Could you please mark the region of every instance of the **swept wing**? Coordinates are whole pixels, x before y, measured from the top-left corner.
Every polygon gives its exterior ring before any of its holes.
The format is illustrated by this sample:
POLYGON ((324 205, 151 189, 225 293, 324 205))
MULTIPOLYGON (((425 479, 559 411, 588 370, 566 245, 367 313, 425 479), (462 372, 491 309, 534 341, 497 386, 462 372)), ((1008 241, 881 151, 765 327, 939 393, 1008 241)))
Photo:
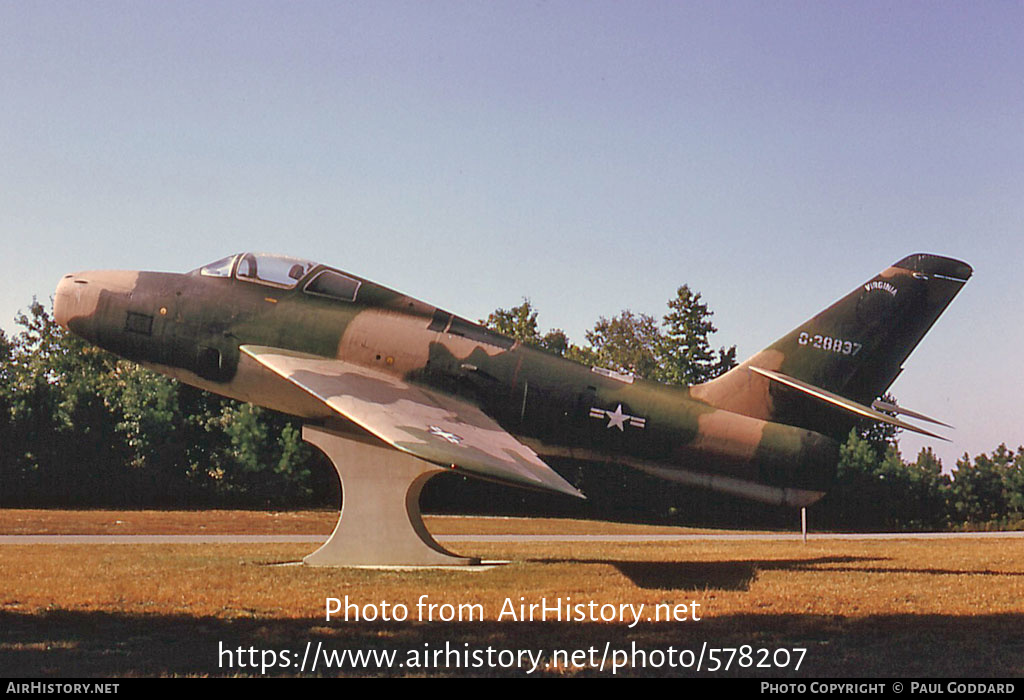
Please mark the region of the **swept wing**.
POLYGON ((582 497, 581 493, 476 406, 454 397, 405 382, 398 378, 344 361, 262 346, 244 345, 239 349, 259 363, 322 401, 340 414, 396 448, 432 463, 459 468, 485 478, 582 497))

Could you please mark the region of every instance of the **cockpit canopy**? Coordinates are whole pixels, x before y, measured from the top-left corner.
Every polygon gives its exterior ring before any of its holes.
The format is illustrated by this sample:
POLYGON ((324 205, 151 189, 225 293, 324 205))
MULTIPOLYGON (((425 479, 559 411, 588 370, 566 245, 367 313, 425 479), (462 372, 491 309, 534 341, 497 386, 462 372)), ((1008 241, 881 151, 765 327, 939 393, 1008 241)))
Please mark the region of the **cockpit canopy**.
MULTIPOLYGON (((292 288, 319 264, 311 261, 282 255, 262 253, 241 253, 224 258, 203 266, 194 272, 206 277, 233 277, 242 280, 285 289, 292 288)), ((322 269, 304 285, 303 291, 308 294, 349 302, 354 301, 362 282, 332 269, 322 269)))
POLYGON ((294 287, 316 264, 312 261, 280 255, 263 253, 244 253, 227 257, 199 268, 199 275, 217 277, 229 277, 233 273, 239 279, 257 282, 279 287, 288 288, 294 287))

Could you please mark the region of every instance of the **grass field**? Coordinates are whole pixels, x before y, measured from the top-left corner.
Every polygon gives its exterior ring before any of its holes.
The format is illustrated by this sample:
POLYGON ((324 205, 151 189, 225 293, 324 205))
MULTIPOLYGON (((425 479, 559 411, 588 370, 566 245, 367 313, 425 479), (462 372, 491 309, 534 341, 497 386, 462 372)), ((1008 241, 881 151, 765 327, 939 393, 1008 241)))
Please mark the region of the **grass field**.
MULTIPOLYGON (((30 509, 0 509, 0 535, 37 534, 112 534, 129 535, 152 534, 233 534, 262 535, 285 534, 321 534, 328 537, 339 519, 337 510, 314 510, 287 512, 236 510, 180 511, 113 511, 109 510, 69 511, 30 509)), ((713 532, 713 530, 546 518, 527 518, 436 516, 426 515, 425 522, 434 535, 489 534, 526 534, 547 533, 570 534, 660 534, 713 532)))
MULTIPOLYGON (((246 656, 247 668, 226 665, 225 649, 289 651, 295 664, 305 648, 397 651, 399 660, 437 650, 532 650, 544 659, 536 674, 611 675, 609 656, 603 671, 586 663, 552 664, 554 650, 596 650, 633 652, 632 644, 649 655, 617 670, 618 675, 956 677, 1021 675, 1024 671, 1024 545, 1021 540, 966 540, 619 543, 458 543, 457 552, 512 563, 478 571, 425 571, 329 570, 278 564, 296 561, 312 549, 307 545, 0 545, 0 676, 90 675, 250 675, 248 664, 270 656, 246 656), (628 621, 498 621, 506 597, 515 605, 570 598, 572 603, 645 605, 641 619, 630 629, 628 621), (738 654, 727 672, 703 670, 659 665, 656 652, 738 647, 750 644, 755 664, 766 659, 758 650, 806 649, 800 669, 741 667, 738 654), (409 609, 407 621, 325 621, 325 599, 346 597, 360 605, 403 604, 409 609), (426 594, 425 602, 479 612, 482 619, 443 622, 418 619, 417 601, 426 594), (701 621, 647 621, 657 604, 695 607, 701 621)), ((163 533, 328 533, 336 516, 331 513, 276 514, 0 511, 0 534, 72 532, 163 533)), ((429 521, 434 533, 561 532, 592 533, 644 531, 633 526, 584 522, 441 518, 429 521)), ((317 675, 526 675, 517 668, 354 668, 351 664, 341 669, 319 667, 317 675)), ((297 674, 297 667, 267 669, 269 673, 297 674)))

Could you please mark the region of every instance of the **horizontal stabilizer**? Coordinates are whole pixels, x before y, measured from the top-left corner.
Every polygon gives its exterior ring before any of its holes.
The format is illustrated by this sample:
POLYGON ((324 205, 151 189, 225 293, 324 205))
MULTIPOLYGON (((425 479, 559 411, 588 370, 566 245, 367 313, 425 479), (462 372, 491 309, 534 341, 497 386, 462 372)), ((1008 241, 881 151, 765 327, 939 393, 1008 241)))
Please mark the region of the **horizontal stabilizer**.
MULTIPOLYGON (((750 365, 749 370, 833 405, 864 417, 945 441, 948 439, 881 412, 874 409, 820 388, 781 373, 750 365)), ((910 415, 908 411, 901 411, 910 415)))
POLYGON ((953 426, 925 415, 894 404, 879 400, 875 400, 871 407, 879 411, 895 413, 904 415, 952 429, 953 426))

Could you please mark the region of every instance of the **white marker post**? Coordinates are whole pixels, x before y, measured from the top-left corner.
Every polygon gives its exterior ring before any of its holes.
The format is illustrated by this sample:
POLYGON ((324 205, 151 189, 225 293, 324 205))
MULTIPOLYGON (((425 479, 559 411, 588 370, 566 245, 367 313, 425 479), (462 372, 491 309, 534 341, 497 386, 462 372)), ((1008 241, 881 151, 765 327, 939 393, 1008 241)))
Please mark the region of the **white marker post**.
POLYGON ((805 545, 807 541, 807 528, 806 507, 801 507, 801 522, 802 538, 805 545))

